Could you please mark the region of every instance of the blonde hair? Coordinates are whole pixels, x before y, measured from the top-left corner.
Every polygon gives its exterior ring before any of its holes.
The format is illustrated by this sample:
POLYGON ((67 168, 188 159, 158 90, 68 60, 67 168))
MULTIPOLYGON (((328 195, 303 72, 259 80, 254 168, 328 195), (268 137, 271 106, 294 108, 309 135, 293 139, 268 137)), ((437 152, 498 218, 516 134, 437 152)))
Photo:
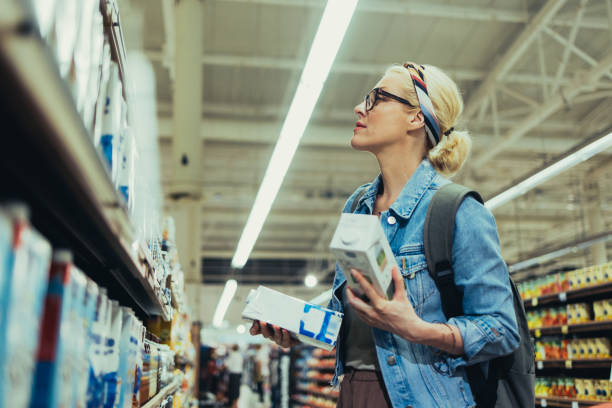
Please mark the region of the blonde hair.
MULTIPOLYGON (((434 147, 426 137, 427 157, 437 171, 445 176, 450 177, 454 175, 459 171, 469 155, 472 143, 468 131, 462 131, 454 130, 455 125, 463 110, 463 99, 455 82, 439 68, 429 65, 424 65, 425 69, 423 71, 428 92, 433 105, 441 132, 440 142, 434 147), (453 127, 453 129, 447 136, 443 134, 453 127)), ((393 65, 386 70, 385 75, 391 73, 399 73, 405 80, 405 93, 404 97, 414 105, 418 107, 418 98, 411 78, 407 69, 400 65, 393 65)))

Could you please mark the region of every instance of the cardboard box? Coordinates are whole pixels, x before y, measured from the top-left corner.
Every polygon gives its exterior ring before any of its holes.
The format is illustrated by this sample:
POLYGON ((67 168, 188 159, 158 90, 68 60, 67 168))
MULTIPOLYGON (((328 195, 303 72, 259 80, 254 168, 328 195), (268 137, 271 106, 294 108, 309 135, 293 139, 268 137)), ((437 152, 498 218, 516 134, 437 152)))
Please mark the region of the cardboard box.
POLYGON ((260 285, 256 290, 251 290, 247 298, 245 307, 242 313, 242 317, 249 320, 256 320, 278 326, 287 330, 301 342, 325 349, 330 351, 335 347, 342 320, 343 314, 301 300, 260 285))
POLYGON ((393 267, 397 265, 393 254, 379 220, 377 216, 358 214, 345 214, 341 215, 340 221, 332 239, 330 246, 331 251, 337 259, 340 268, 347 279, 348 284, 357 294, 362 295, 361 286, 351 277, 350 268, 358 269, 364 276, 380 293, 388 298, 392 297, 391 272, 393 267))

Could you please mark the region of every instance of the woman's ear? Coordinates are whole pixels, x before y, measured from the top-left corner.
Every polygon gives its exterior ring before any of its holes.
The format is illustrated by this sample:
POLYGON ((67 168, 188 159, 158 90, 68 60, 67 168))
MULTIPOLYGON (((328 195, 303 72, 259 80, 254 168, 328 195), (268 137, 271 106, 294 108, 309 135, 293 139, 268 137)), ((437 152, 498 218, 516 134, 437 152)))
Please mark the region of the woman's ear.
POLYGON ((424 116, 421 110, 419 110, 415 113, 411 112, 408 116, 408 122, 409 130, 413 130, 421 128, 425 126, 424 116))

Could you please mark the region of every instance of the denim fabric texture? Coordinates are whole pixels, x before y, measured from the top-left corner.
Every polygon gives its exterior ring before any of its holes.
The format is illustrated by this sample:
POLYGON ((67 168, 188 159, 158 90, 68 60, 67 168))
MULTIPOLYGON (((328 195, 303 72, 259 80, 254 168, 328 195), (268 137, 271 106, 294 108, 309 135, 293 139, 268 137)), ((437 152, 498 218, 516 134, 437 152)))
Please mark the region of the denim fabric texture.
MULTIPOLYGON (((435 191, 450 181, 438 174, 428 160, 424 159, 405 186, 397 199, 389 209, 381 214, 381 225, 390 244, 403 277, 409 299, 420 318, 428 322, 447 322, 459 328, 463 340, 465 355, 453 356, 432 347, 410 342, 401 337, 377 328, 372 329, 379 364, 387 391, 394 408, 418 407, 455 408, 476 406, 465 373, 464 366, 479 364, 486 376, 489 360, 513 352, 520 343, 507 267, 501 256, 499 240, 494 216, 481 204, 469 196, 460 206, 455 221, 452 258, 456 286, 463 294, 463 315, 447 320, 442 310, 440 294, 428 271, 423 245, 423 229, 428 206, 435 191)), ((350 212, 351 203, 361 189, 366 188, 354 212, 360 214, 371 214, 382 179, 380 174, 373 182, 357 189, 346 202, 343 212, 350 212)), ((329 308, 343 313, 342 286, 346 284, 345 273, 337 265, 329 308)), ((341 349, 344 339, 340 338, 337 344, 335 375, 331 385, 338 385, 338 377, 344 373, 341 349)))

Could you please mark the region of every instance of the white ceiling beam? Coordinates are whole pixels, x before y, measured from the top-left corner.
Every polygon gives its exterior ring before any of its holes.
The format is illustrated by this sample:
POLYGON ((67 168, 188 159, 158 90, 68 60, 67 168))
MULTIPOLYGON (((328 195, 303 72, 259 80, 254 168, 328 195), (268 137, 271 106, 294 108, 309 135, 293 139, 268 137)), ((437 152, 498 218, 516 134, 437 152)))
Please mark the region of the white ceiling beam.
POLYGON ((466 118, 471 118, 476 114, 481 105, 487 98, 491 91, 499 81, 510 69, 514 65, 527 49, 543 27, 549 22, 564 4, 566 0, 548 0, 519 35, 515 39, 512 44, 504 54, 496 62, 485 79, 480 84, 477 89, 473 92, 467 102, 464 114, 466 118))
POLYGON ((583 91, 592 89, 595 83, 612 68, 612 53, 610 53, 595 67, 585 74, 575 78, 574 84, 564 88, 564 90, 543 103, 539 109, 535 110, 527 117, 523 120, 516 123, 501 140, 494 143, 474 160, 471 164, 471 169, 478 169, 482 167, 490 160, 520 139, 529 131, 540 124, 545 119, 564 105, 566 101, 570 101, 583 91))
MULTIPOLYGON (((274 121, 238 121, 226 119, 204 119, 201 126, 201 137, 203 141, 242 144, 247 143, 269 145, 273 144, 278 136, 279 124, 274 121)), ((318 125, 312 124, 307 128, 301 143, 303 147, 347 148, 348 152, 352 130, 344 126, 318 125)), ((549 153, 562 152, 570 148, 574 139, 560 137, 552 138, 528 137, 521 144, 516 146, 516 150, 523 151, 543 151, 549 153)), ((159 140, 165 143, 172 143, 173 123, 172 118, 162 117, 158 119, 159 140)), ((576 126, 573 122, 565 122, 542 124, 541 129, 570 133, 576 126)), ((491 135, 487 133, 476 132, 472 135, 475 146, 487 146, 491 140, 491 135)), ((516 120, 507 120, 499 118, 498 123, 502 129, 507 129, 516 124, 516 120)), ((477 127, 480 123, 473 121, 470 126, 477 127)), ((489 121, 481 123, 490 125, 489 121)))
MULTIPOLYGON (((542 31, 544 32, 560 43, 562 45, 566 47, 566 51, 564 52, 570 51, 574 53, 584 61, 593 67, 597 65, 597 61, 592 57, 582 50, 575 45, 571 39, 567 39, 548 27, 544 27, 542 31)), ((612 74, 608 73, 604 74, 607 78, 612 79, 612 74)))
POLYGON ((556 93, 560 86, 558 79, 562 78, 563 75, 567 67, 569 60, 571 50, 572 52, 572 47, 575 47, 575 41, 579 30, 579 26, 580 22, 584 15, 586 4, 588 0, 581 0, 579 3, 578 8, 576 12, 574 25, 570 29, 570 33, 562 55, 561 61, 558 66, 556 75, 555 76, 556 80, 554 85, 552 86, 551 93, 556 93))
MULTIPOLYGON (((201 134, 204 139, 222 130, 235 133, 239 131, 252 135, 254 133, 248 129, 258 128, 257 137, 269 138, 265 143, 275 142, 278 135, 279 123, 270 120, 266 121, 261 119, 279 117, 284 111, 282 107, 268 105, 257 107, 249 105, 227 104, 203 104, 202 115, 217 115, 221 116, 259 119, 254 121, 207 118, 202 121, 201 134), (259 122, 262 126, 256 126, 259 122)), ((354 123, 358 117, 349 109, 324 111, 313 115, 313 121, 320 119, 325 119, 335 122, 354 123)), ((557 120, 537 124, 540 131, 571 133, 576 130, 577 124, 569 120, 557 120)), ((337 138, 341 133, 341 138, 350 138, 352 134, 352 128, 345 126, 313 125, 309 126, 303 139, 307 139, 309 135, 315 135, 320 132, 308 131, 312 127, 323 126, 325 131, 332 131, 330 139, 337 138)), ((158 131, 161 139, 167 139, 172 137, 174 130, 173 121, 164 112, 159 112, 158 121, 158 131)), ((469 128, 478 133, 476 129, 487 129, 492 128, 491 121, 485 118, 481 120, 469 120, 469 128)), ((514 119, 499 118, 499 127, 507 129, 512 127, 518 122, 514 119)), ((325 145, 335 145, 332 141, 326 142, 324 137, 316 142, 325 145)), ((159 102, 158 107, 165 108, 168 104, 164 102, 159 102)), ((243 137, 237 134, 237 138, 243 137)))
MULTIPOLYGON (((301 59, 258 56, 247 56, 220 54, 203 54, 201 63, 206 66, 219 66, 297 71, 303 69, 305 61, 301 59)), ((336 62, 332 67, 331 72, 341 74, 371 75, 378 73, 382 74, 390 64, 350 63, 336 62)), ((556 79, 550 75, 544 78, 537 74, 515 73, 506 76, 500 80, 505 83, 519 83, 529 85, 538 85, 542 83, 552 84, 556 79)), ((442 67, 456 81, 481 81, 489 72, 485 70, 442 67)), ((148 58, 155 62, 164 62, 164 50, 149 50, 144 51, 148 58)), ((571 78, 567 77, 561 79, 563 83, 569 82, 571 78)))
MULTIPOLYGON (((503 8, 471 6, 465 5, 458 6, 450 4, 435 4, 430 2, 420 1, 380 0, 361 0, 357 7, 356 12, 428 17, 478 21, 494 21, 523 24, 528 23, 531 16, 525 10, 512 10, 503 8)), ((215 0, 220 3, 243 3, 276 6, 322 8, 325 4, 325 0, 215 0)), ((608 30, 608 21, 604 18, 587 18, 582 23, 583 27, 608 30)), ((565 26, 571 26, 572 22, 571 17, 559 17, 550 22, 554 25, 565 26)))

